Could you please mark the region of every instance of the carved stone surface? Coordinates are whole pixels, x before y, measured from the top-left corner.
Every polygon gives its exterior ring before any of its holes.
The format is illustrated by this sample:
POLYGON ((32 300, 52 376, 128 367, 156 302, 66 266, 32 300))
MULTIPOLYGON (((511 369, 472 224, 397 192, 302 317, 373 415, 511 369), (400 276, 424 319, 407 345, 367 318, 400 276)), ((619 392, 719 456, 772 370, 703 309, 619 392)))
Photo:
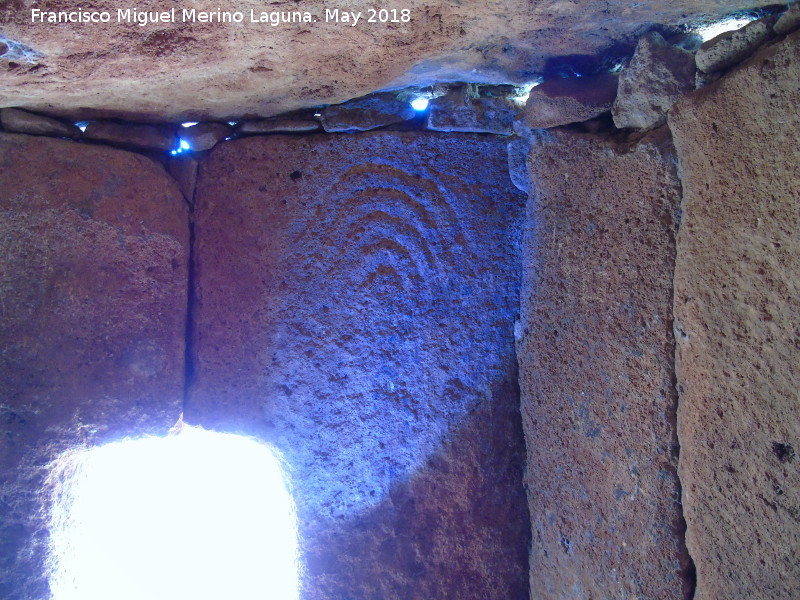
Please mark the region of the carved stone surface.
POLYGON ((797 176, 800 159, 800 32, 764 49, 726 77, 679 102, 670 114, 683 180, 684 200, 675 277, 675 310, 678 351, 680 474, 684 487, 683 504, 688 526, 687 543, 697 566, 698 584, 696 600, 787 600, 800 597, 800 461, 795 457, 800 447, 800 328, 798 324, 800 267, 800 181, 797 176))
POLYGON ((220 429, 246 431, 276 445, 284 456, 297 498, 305 576, 305 599, 341 598, 527 600, 529 522, 522 485, 524 450, 519 415, 513 336, 518 294, 518 244, 524 200, 508 179, 505 139, 479 135, 394 132, 346 135, 272 136, 236 140, 217 147, 203 166, 196 194, 196 284, 194 379, 186 409, 187 422, 220 429))
POLYGON ((526 480, 532 524, 531 597, 540 600, 573 600, 577 598, 642 598, 680 600, 691 598, 692 570, 684 545, 677 464, 676 403, 672 325, 672 280, 680 186, 668 133, 662 127, 635 145, 610 142, 607 136, 571 133, 558 129, 541 132, 533 142, 529 162, 532 194, 528 206, 528 229, 524 242, 521 318, 517 333, 522 409, 528 453, 526 480))
POLYGON ((65 449, 98 443, 121 437, 165 432, 180 416, 183 396, 188 246, 188 215, 182 194, 160 166, 137 154, 58 140, 0 134, 0 394, 0 597, 9 600, 48 598, 41 551, 47 540, 42 489, 46 465, 65 449))
POLYGON ((69 7, 57 0, 12 0, 0 9, 0 38, 11 50, 0 57, 0 105, 45 110, 53 105, 76 120, 102 117, 167 119, 174 122, 274 115, 301 108, 340 103, 379 90, 439 82, 526 83, 564 59, 582 61, 635 42, 635 38, 654 24, 681 25, 701 16, 709 20, 735 11, 774 4, 775 0, 644 0, 634 3, 627 0, 507 0, 487 3, 434 0, 410 0, 398 6, 373 6, 377 9, 409 9, 407 23, 401 13, 369 13, 367 3, 334 6, 326 0, 266 4, 260 0, 224 0, 208 5, 176 4, 176 22, 117 22, 117 9, 137 9, 142 16, 172 8, 161 0, 143 0, 132 5, 113 5, 105 0, 87 0, 79 4, 83 12, 109 11, 112 23, 32 23, 32 9, 63 12, 69 7), (243 23, 222 22, 214 11, 215 22, 183 21, 182 8, 242 13, 243 23), (280 23, 252 22, 251 9, 256 17, 293 17, 294 11, 307 11, 313 22, 280 23), (362 12, 355 27, 351 12, 362 12))

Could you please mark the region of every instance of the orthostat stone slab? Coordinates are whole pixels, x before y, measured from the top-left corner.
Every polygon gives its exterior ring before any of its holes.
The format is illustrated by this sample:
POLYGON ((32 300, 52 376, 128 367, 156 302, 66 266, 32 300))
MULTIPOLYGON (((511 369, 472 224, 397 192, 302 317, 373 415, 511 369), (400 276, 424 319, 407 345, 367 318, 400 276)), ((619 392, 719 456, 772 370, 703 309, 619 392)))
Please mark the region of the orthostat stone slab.
POLYGON ((528 163, 531 180, 523 258, 523 283, 517 339, 523 416, 528 454, 526 480, 532 524, 531 597, 543 600, 573 600, 577 598, 643 598, 683 600, 691 598, 691 563, 684 546, 677 463, 676 402, 672 325, 672 280, 680 186, 668 133, 662 128, 636 144, 610 142, 606 136, 547 130, 534 137, 528 163))
POLYGON ((675 312, 678 347, 680 474, 684 487, 683 504, 688 526, 687 543, 697 566, 697 600, 763 600, 800 598, 800 462, 794 457, 800 446, 800 332, 798 328, 800 265, 800 181, 797 176, 800 159, 800 89, 800 34, 796 33, 777 44, 764 49, 727 76, 680 101, 669 114, 682 171, 684 198, 675 277, 675 312))
POLYGON ((76 120, 102 117, 166 119, 175 122, 275 115, 301 108, 335 104, 379 90, 440 82, 526 83, 552 66, 555 59, 586 61, 619 44, 630 44, 654 24, 682 24, 700 16, 711 19, 736 11, 773 4, 775 0, 645 0, 635 3, 625 0, 541 0, 509 0, 499 3, 408 0, 403 6, 374 8, 409 9, 410 22, 403 22, 403 13, 369 13, 367 5, 335 7, 323 0, 267 6, 258 0, 222 0, 210 6, 177 5, 175 22, 148 22, 141 26, 132 18, 119 23, 117 10, 137 10, 140 15, 171 9, 159 0, 143 0, 134 7, 93 0, 80 3, 81 12, 109 11, 110 24, 32 22, 32 9, 52 12, 78 9, 57 0, 13 0, 0 11, 1 40, 10 48, 0 59, 0 105, 48 111, 54 108, 76 120), (309 12, 313 23, 251 23, 251 9, 258 20, 261 14, 292 17, 295 11, 309 12), (211 9, 214 22, 183 21, 183 9, 211 9), (220 22, 216 10, 242 13, 242 23, 220 22), (344 21, 346 11, 362 11, 360 22, 344 21))
POLYGON ((390 132, 340 135, 250 137, 217 146, 202 167, 196 193, 196 241, 195 375, 186 409, 186 421, 216 428, 246 431, 276 445, 285 458, 297 501, 305 573, 304 598, 315 599, 344 597, 402 599, 459 598, 479 600, 527 599, 528 520, 521 480, 524 452, 519 415, 513 336, 518 294, 518 243, 524 200, 508 179, 505 139, 490 136, 417 132, 390 132))
POLYGON ((164 433, 176 422, 182 409, 189 231, 186 204, 179 190, 159 165, 141 156, 122 151, 45 138, 5 134, 0 136, 0 407, 0 588, 4 599, 48 598, 41 553, 47 537, 41 486, 47 474, 45 466, 63 450, 129 436, 164 433))

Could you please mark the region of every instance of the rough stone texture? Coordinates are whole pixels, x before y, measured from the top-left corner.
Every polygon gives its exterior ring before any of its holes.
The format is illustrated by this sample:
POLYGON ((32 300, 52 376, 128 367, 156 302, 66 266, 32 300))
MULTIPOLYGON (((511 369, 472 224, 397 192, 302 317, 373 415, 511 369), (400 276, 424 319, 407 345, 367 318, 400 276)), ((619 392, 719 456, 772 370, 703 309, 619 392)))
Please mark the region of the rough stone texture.
POLYGON ((194 200, 194 194, 199 167, 199 162, 197 158, 191 154, 182 153, 177 155, 169 157, 166 162, 166 167, 167 171, 177 183, 186 200, 191 204, 194 200))
POLYGON ((772 36, 773 32, 772 27, 773 19, 769 18, 753 22, 738 30, 726 32, 704 43, 695 55, 697 68, 706 73, 711 73, 723 70, 735 65, 749 56, 760 46, 772 36))
POLYGON ((779 35, 786 35, 800 28, 800 4, 794 3, 782 14, 773 27, 774 32, 779 35))
POLYGON ((722 76, 722 73, 718 72, 707 74, 697 69, 695 79, 695 88, 699 89, 716 81, 722 76))
POLYGON ((522 120, 525 126, 533 129, 554 127, 588 120, 610 111, 616 97, 618 86, 618 75, 608 73, 589 77, 558 78, 547 81, 532 89, 525 107, 522 120))
POLYGON ((683 504, 688 526, 687 543, 698 568, 697 600, 786 600, 800 598, 800 462, 794 456, 800 448, 800 290, 800 181, 797 176, 800 159, 800 32, 764 50, 729 75, 678 103, 669 116, 680 160, 684 189, 683 214, 675 276, 675 312, 678 347, 680 474, 684 487, 683 504))
POLYGON ((395 94, 389 93, 375 94, 323 109, 320 117, 323 129, 327 132, 344 132, 365 131, 402 122, 414 117, 416 113, 409 103, 398 99, 395 94))
MULTIPOLYGON (((56 11, 78 8, 61 0, 11 0, 0 9, 0 40, 16 49, 14 61, 0 58, 0 105, 47 110, 51 104, 80 119, 110 116, 138 120, 142 117, 180 121, 216 120, 226 117, 271 116, 300 108, 339 103, 381 89, 454 81, 525 83, 551 67, 559 56, 584 61, 618 44, 629 44, 654 24, 681 24, 701 14, 709 19, 743 9, 774 4, 774 0, 643 0, 634 4, 628 0, 494 0, 484 3, 437 0, 409 0, 401 6, 412 11, 410 23, 366 23, 367 13, 354 28, 351 23, 325 21, 325 9, 366 11, 368 4, 331 5, 327 0, 266 4, 259 0, 223 0, 201 8, 244 12, 245 23, 183 23, 179 9, 194 6, 178 4, 177 23, 44 24, 31 22, 31 8, 56 11), (317 22, 272 25, 249 22, 251 11, 308 11, 317 22)), ((79 4, 83 10, 110 10, 115 21, 117 8, 130 8, 103 0, 87 0, 79 4)), ((168 10, 172 5, 161 0, 142 0, 134 5, 142 12, 168 10)))
POLYGON ((524 242, 521 321, 516 330, 523 417, 528 453, 526 483, 532 520, 531 597, 540 600, 574 600, 578 598, 651 599, 691 599, 692 567, 684 547, 677 460, 672 320, 672 277, 680 186, 668 133, 662 127, 635 145, 609 143, 608 137, 553 130, 539 133, 529 159, 532 192, 528 207, 528 229, 524 242))
POLYGON ((0 388, 0 596, 5 600, 47 599, 40 549, 47 540, 40 494, 45 465, 65 449, 131 435, 166 432, 180 415, 183 397, 188 243, 187 211, 181 194, 160 166, 137 154, 58 140, 6 134, 0 135, 0 388))
POLYGON ((275 444, 287 460, 298 506, 305 575, 306 600, 337 598, 527 600, 527 547, 530 529, 521 478, 524 459, 512 329, 518 306, 518 244, 524 200, 508 179, 504 139, 481 135, 414 132, 378 132, 343 136, 270 136, 246 138, 217 146, 203 167, 197 189, 196 242, 195 377, 186 407, 186 422, 252 433, 275 444))
POLYGON ((521 107, 505 97, 471 97, 470 92, 471 86, 463 85, 457 87, 443 96, 431 100, 428 113, 427 128, 431 130, 450 132, 467 132, 490 133, 504 135, 512 135, 514 120, 521 111, 521 107))
POLYGON ((520 136, 512 139, 507 145, 509 174, 513 184, 520 190, 526 193, 530 193, 530 180, 527 167, 527 161, 530 150, 531 142, 528 137, 520 136))
POLYGON ((83 138, 102 142, 134 150, 150 150, 167 152, 176 148, 178 139, 174 127, 128 123, 121 123, 100 120, 90 122, 83 133, 83 138))
POLYGON ((265 134, 270 133, 309 133, 318 131, 322 128, 318 121, 307 119, 290 119, 264 119, 244 121, 237 126, 236 131, 237 135, 265 134))
POLYGON ((189 127, 181 128, 178 134, 180 138, 188 142, 192 151, 206 151, 211 149, 218 143, 231 136, 233 129, 228 123, 210 122, 205 122, 189 127))
POLYGON ((59 137, 77 138, 81 136, 81 130, 74 125, 64 123, 49 117, 14 108, 0 109, 0 123, 5 131, 15 133, 21 133, 33 135, 43 135, 59 137))
POLYGON ((667 112, 676 101, 686 93, 695 89, 695 59, 693 54, 666 42, 658 32, 652 32, 640 39, 634 57, 620 75, 618 92, 612 110, 615 125, 620 128, 648 129, 665 124, 667 119, 667 112))

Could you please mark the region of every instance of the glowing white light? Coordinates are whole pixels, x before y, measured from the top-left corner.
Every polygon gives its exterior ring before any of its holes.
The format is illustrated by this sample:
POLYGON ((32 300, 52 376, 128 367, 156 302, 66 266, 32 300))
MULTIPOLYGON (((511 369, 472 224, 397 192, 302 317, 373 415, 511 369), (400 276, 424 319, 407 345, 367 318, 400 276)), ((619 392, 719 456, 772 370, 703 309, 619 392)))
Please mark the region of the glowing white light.
POLYGON ((740 29, 757 18, 753 16, 740 16, 727 18, 723 20, 703 27, 696 30, 696 33, 705 41, 712 39, 723 33, 740 29))
POLYGON ((233 127, 234 126, 236 126, 238 122, 236 121, 229 121, 228 124, 233 127))
POLYGON ((180 139, 179 149, 180 151, 189 150, 191 149, 191 146, 189 142, 183 139, 180 139))
POLYGON ((412 108, 416 111, 423 111, 427 109, 429 104, 429 99, 424 97, 419 97, 415 99, 411 102, 412 108))
POLYGON ((194 126, 198 124, 198 122, 186 122, 181 124, 182 127, 187 128, 194 126))
POLYGON ((521 87, 521 94, 517 96, 512 97, 512 100, 516 103, 524 106, 529 98, 531 90, 544 82, 543 78, 539 78, 522 86, 521 87))
POLYGON ((298 600, 296 521, 293 502, 288 494, 279 460, 270 448, 248 438, 185 427, 180 433, 167 437, 123 441, 96 448, 66 453, 54 468, 50 477, 55 489, 51 526, 51 587, 53 600, 218 600, 225 597, 240 600, 298 600))
POLYGON ((82 132, 85 132, 86 128, 88 127, 89 123, 88 121, 81 121, 75 123, 75 126, 79 128, 82 132))

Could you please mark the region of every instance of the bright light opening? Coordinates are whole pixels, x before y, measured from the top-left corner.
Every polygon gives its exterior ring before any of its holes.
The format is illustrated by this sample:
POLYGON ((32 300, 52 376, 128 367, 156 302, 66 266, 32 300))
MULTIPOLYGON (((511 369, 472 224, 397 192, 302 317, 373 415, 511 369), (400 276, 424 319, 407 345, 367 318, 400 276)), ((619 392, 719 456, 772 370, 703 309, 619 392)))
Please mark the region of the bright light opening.
POLYGON ((429 103, 429 99, 424 97, 420 97, 415 99, 411 102, 411 105, 414 110, 419 112, 424 111, 428 108, 429 103))
POLYGON ((723 20, 697 29, 696 32, 705 41, 711 40, 721 34, 730 31, 734 31, 740 29, 758 18, 754 16, 737 16, 728 18, 723 20))
POLYGON ((51 521, 51 587, 53 600, 218 600, 224 598, 239 600, 298 600, 297 538, 294 505, 286 486, 280 462, 271 449, 249 438, 185 427, 179 433, 166 437, 122 441, 86 450, 67 452, 54 467, 51 476, 54 491, 51 521))
POLYGON ((79 128, 82 132, 85 132, 86 128, 88 127, 89 123, 88 121, 80 121, 75 123, 75 126, 79 128))
POLYGON ((187 128, 192 127, 198 124, 198 122, 185 122, 180 125, 184 128, 187 128))
POLYGON ((519 105, 524 106, 529 98, 531 90, 539 85, 543 84, 544 79, 541 77, 531 82, 527 83, 520 87, 518 95, 511 97, 512 101, 519 105))

